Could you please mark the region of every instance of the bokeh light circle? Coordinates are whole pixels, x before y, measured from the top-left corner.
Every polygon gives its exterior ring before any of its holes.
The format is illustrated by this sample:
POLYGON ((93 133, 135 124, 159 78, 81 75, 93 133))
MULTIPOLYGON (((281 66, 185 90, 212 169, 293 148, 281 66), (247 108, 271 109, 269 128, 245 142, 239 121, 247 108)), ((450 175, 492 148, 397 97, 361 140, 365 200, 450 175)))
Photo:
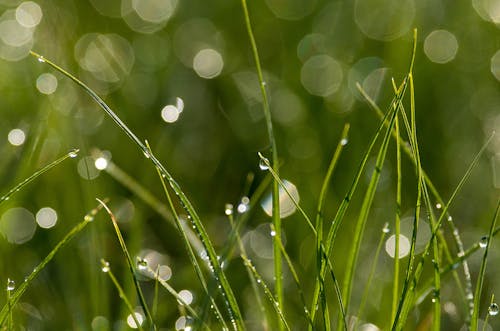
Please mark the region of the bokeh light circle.
POLYGON ((224 65, 224 61, 221 54, 215 50, 210 48, 201 50, 196 54, 193 60, 193 68, 198 75, 203 78, 210 79, 217 77, 221 72, 224 65))
POLYGON ((12 208, 8 210, 1 216, 0 221, 0 233, 6 238, 8 242, 16 244, 22 244, 30 240, 33 236, 36 230, 36 224, 34 215, 31 212, 24 208, 16 207, 18 208, 12 208))
POLYGON ((18 23, 23 26, 27 28, 32 28, 37 26, 41 21, 43 14, 40 6, 35 2, 31 1, 27 1, 20 4, 16 9, 15 15, 18 23))
POLYGON ((25 133, 22 129, 16 128, 9 131, 8 136, 8 141, 11 145, 15 146, 19 146, 23 144, 25 144, 24 143, 26 139, 26 135, 25 133))
POLYGON ((109 83, 120 83, 130 72, 134 63, 135 58, 133 49, 129 42, 124 38, 116 34, 104 34, 90 33, 81 37, 76 44, 75 49, 75 58, 83 69, 90 72, 97 80, 109 83))
POLYGON ((425 38, 424 45, 424 51, 427 57, 433 62, 443 64, 452 61, 455 57, 457 53, 458 49, 458 43, 457 39, 454 34, 446 30, 434 30, 425 38))
POLYGON ((290 20, 298 20, 303 18, 311 13, 315 8, 318 0, 289 0, 285 1, 281 0, 265 0, 266 4, 276 17, 283 19, 290 20))
POLYGON ((38 225, 42 228, 48 229, 51 228, 56 225, 58 217, 57 212, 53 209, 49 207, 42 207, 36 214, 36 221, 38 225))
POLYGON ((412 26, 415 13, 415 5, 413 0, 356 0, 355 4, 354 13, 355 22, 361 31, 367 36, 372 39, 383 41, 390 41, 399 38, 409 31, 412 26))
POLYGON ((303 86, 310 94, 325 97, 332 94, 338 90, 342 82, 343 76, 343 71, 339 62, 327 55, 316 55, 307 60, 302 67, 301 72, 301 81, 303 86))
POLYGON ((499 50, 492 56, 490 64, 490 68, 491 72, 495 78, 499 81, 500 81, 500 50, 499 50))
POLYGON ((53 74, 49 73, 43 73, 37 78, 36 85, 37 88, 40 93, 48 95, 54 93, 56 90, 58 85, 58 81, 56 77, 53 74))

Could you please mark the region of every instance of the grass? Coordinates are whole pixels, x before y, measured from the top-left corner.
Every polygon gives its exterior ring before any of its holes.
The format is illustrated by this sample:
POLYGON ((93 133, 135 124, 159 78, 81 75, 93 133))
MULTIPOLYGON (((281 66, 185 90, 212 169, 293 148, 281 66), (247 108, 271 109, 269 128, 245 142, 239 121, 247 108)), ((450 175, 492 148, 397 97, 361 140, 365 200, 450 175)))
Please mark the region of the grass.
MULTIPOLYGON (((378 239, 367 282, 362 283, 357 276, 362 245, 366 242, 366 235, 384 164, 394 139, 397 164, 394 222, 395 253, 391 274, 390 306, 379 308, 387 324, 380 325, 381 329, 405 330, 423 322, 410 316, 430 294, 432 303, 430 329, 441 330, 443 305, 440 292, 444 282, 454 282, 463 293, 465 312, 472 301, 472 310, 464 322, 473 330, 478 330, 480 314, 487 321, 489 316, 482 304, 488 254, 500 229, 497 225, 500 201, 491 218, 489 232, 484 242, 478 242, 466 250, 449 212, 492 138, 478 152, 447 201, 442 198, 422 165, 417 130, 417 108, 415 103, 414 70, 417 41, 416 30, 413 37, 413 49, 409 59, 409 69, 399 86, 394 82, 394 95, 385 112, 358 86, 368 106, 380 116, 378 127, 369 141, 351 183, 331 222, 325 212, 327 197, 349 138, 350 124, 345 124, 319 190, 313 218, 287 189, 280 175, 280 167, 286 167, 279 158, 273 130, 270 106, 256 42, 246 1, 242 0, 243 13, 260 87, 271 155, 271 162, 262 153, 258 154, 261 167, 267 174, 250 196, 244 212, 235 212, 231 207, 225 212, 232 228, 223 247, 216 247, 207 226, 185 192, 152 150, 148 142, 140 139, 97 93, 71 73, 39 54, 32 52, 34 57, 74 82, 96 102, 106 114, 152 164, 151 171, 157 174, 165 198, 159 198, 111 161, 105 171, 161 216, 169 226, 177 230, 200 287, 200 300, 194 305, 185 301, 178 291, 143 260, 134 260, 115 214, 104 200, 60 240, 38 266, 15 289, 9 287, 4 305, 0 313, 0 328, 13 331, 16 320, 13 312, 28 288, 59 252, 64 249, 91 224, 98 211, 103 207, 108 213, 124 263, 128 267, 122 278, 116 275, 106 257, 101 260, 102 278, 106 274, 117 292, 121 302, 139 330, 159 330, 162 322, 156 319, 161 287, 178 302, 182 315, 192 318, 187 328, 199 330, 245 330, 249 328, 246 317, 250 308, 243 303, 243 297, 238 291, 246 281, 251 283, 253 301, 258 307, 260 328, 267 330, 292 330, 296 329, 323 330, 349 330, 358 328, 363 319, 380 261, 379 257, 390 227, 375 233, 378 239), (257 263, 251 259, 246 251, 244 240, 245 224, 270 185, 272 194, 272 219, 271 232, 273 251, 273 282, 267 281, 257 263), (303 273, 283 241, 280 211, 280 186, 297 210, 315 242, 309 253, 314 254, 314 268, 303 273), (407 261, 398 258, 403 182, 407 177, 414 182, 414 224, 407 261), (344 225, 349 207, 358 194, 362 196, 361 208, 354 210, 356 221, 346 247, 339 247, 338 236, 344 225), (467 260, 478 249, 484 251, 473 294, 467 260), (425 225, 419 221, 424 214, 428 216, 431 235, 422 253, 416 251, 418 229, 425 225), (144 291, 140 275, 142 269, 155 281, 154 294, 144 291), (366 188, 359 184, 367 170, 368 161, 374 152, 377 159, 366 188), (414 174, 402 174, 402 155, 407 156, 414 167, 414 174), (345 251, 346 265, 338 265, 333 253, 335 248, 345 251), (363 288, 359 306, 353 298, 353 287, 363 288), (248 278, 232 277, 234 268, 243 268, 248 278), (145 321, 140 321, 136 314, 135 302, 139 303, 145 321), (294 289, 283 284, 287 276, 292 278, 294 289), (457 270, 460 265, 466 276, 462 282, 457 270), (455 254, 449 247, 450 241, 460 249, 455 254), (429 273, 424 269, 427 264, 433 265, 429 273), (433 201, 442 206, 436 212, 433 201), (453 235, 451 240, 445 237, 449 230, 453 235), (450 273, 454 274, 452 281, 445 277, 450 273), (296 303, 288 298, 299 297, 296 303), (182 220, 182 212, 188 217, 182 220)), ((76 149, 45 166, 7 192, 0 200, 4 203, 35 179, 76 154, 76 149)))

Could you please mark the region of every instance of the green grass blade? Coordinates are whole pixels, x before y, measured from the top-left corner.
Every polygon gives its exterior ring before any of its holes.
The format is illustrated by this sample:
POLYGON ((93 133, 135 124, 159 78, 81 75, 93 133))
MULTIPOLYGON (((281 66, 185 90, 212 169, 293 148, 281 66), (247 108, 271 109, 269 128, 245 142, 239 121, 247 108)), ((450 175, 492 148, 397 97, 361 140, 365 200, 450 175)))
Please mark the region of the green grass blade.
POLYGON ((108 213, 113 225, 116 234, 120 244, 121 249, 125 256, 129 267, 130 272, 133 278, 134 285, 142 308, 146 316, 150 323, 153 330, 156 330, 156 326, 153 320, 145 299, 143 293, 136 275, 136 268, 134 263, 129 253, 115 217, 112 212, 106 204, 106 203, 99 199, 96 199, 103 207, 108 213))
MULTIPOLYGON (((164 175, 163 177, 161 171, 157 166, 156 169, 161 182, 163 190, 167 199, 168 204, 172 212, 174 221, 177 228, 183 240, 183 242, 188 253, 188 257, 195 270, 195 272, 204 290, 206 295, 211 300, 211 306, 213 310, 217 316, 219 321, 223 323, 225 328, 227 329, 227 326, 214 299, 212 291, 207 287, 207 283, 206 281, 199 262, 193 249, 190 244, 189 233, 185 230, 187 227, 183 225, 177 212, 172 199, 165 182, 164 175)), ((149 152, 152 156, 153 154, 148 143, 146 142, 149 152)), ((205 320, 205 309, 201 320, 205 320)), ((198 252, 201 253, 201 250, 198 252)))
POLYGON ((286 330, 291 330, 279 303, 263 279, 257 271, 255 267, 250 260, 246 256, 242 254, 241 257, 243 260, 244 264, 251 272, 257 283, 262 289, 265 295, 271 303, 275 311, 279 317, 282 325, 286 330))
POLYGON ((56 166, 67 159, 76 157, 79 151, 78 149, 73 149, 63 156, 48 164, 25 179, 10 190, 4 195, 0 199, 0 204, 10 199, 10 197, 19 191, 25 186, 40 176, 56 166))
POLYGON ((16 305, 16 304, 37 276, 54 257, 58 251, 62 249, 91 222, 92 222, 95 216, 101 208, 100 205, 85 215, 84 220, 71 229, 64 237, 38 265, 34 269, 31 273, 12 294, 7 304, 3 306, 2 310, 0 312, 0 326, 3 326, 9 314, 9 310, 16 305))
POLYGON ((106 273, 108 275, 119 294, 119 296, 125 304, 138 329, 143 331, 142 325, 137 319, 136 314, 135 316, 135 311, 130 301, 127 297, 124 290, 123 289, 119 283, 111 270, 109 263, 103 259, 101 259, 101 267, 102 271, 106 273))
POLYGON ((420 260, 415 270, 412 280, 405 283, 398 307, 398 309, 395 320, 393 322, 392 330, 399 330, 403 329, 414 299, 416 287, 419 281, 427 255, 435 240, 440 227, 448 212, 450 206, 454 201, 457 195, 469 177, 473 169, 478 162, 480 158, 495 135, 492 134, 477 154, 471 163, 452 194, 450 198, 444 207, 440 216, 433 228, 430 239, 421 255, 420 260))
POLYGON ((391 314, 391 320, 393 320, 396 314, 399 294, 399 272, 400 260, 399 258, 400 234, 401 206, 402 177, 401 160, 401 141, 399 133, 399 117, 397 117, 395 122, 396 138, 396 171, 397 175, 396 194, 396 212, 394 225, 395 245, 394 252, 393 285, 392 305, 391 314))
MULTIPOLYGON (((500 212, 500 200, 498 200, 497 207, 494 216, 491 222, 488 236, 486 238, 486 245, 484 248, 483 258, 482 258, 480 270, 476 284, 476 287, 474 299, 474 308, 471 321, 470 330, 473 331, 477 331, 478 327, 479 312, 481 295, 485 276, 487 259, 493 236, 493 234, 500 212)), ((482 242, 481 245, 485 245, 482 242)))
MULTIPOLYGON (((263 100, 263 110, 265 118, 269 141, 271 146, 272 158, 272 165, 275 170, 278 177, 279 177, 278 169, 279 165, 279 160, 275 137, 274 136, 271 115, 268 98, 266 90, 266 85, 263 77, 258 50, 254 36, 246 0, 241 0, 245 24, 249 38, 253 55, 259 82, 260 89, 263 100)), ((272 187, 272 218, 276 233, 273 239, 274 270, 275 276, 275 295, 282 310, 283 308, 283 302, 282 265, 281 254, 279 244, 281 241, 281 225, 279 197, 279 189, 278 182, 275 180, 272 187)), ((283 325, 280 325, 280 330, 283 330, 283 325)))
POLYGON ((83 88, 85 92, 89 94, 103 110, 116 124, 140 149, 146 158, 149 158, 154 165, 161 170, 162 176, 165 176, 169 184, 177 195, 185 210, 190 218, 193 229, 199 236, 209 259, 210 266, 225 298, 224 301, 229 312, 232 323, 235 330, 240 330, 244 329, 242 317, 233 292, 230 286, 226 276, 218 264, 217 256, 214 248, 202 222, 192 204, 178 184, 158 159, 153 155, 151 155, 149 150, 146 146, 125 124, 97 94, 81 81, 71 74, 51 61, 36 53, 30 52, 33 56, 38 58, 39 62, 45 63, 69 78, 78 85, 83 88))
MULTIPOLYGON (((384 116, 379 126, 371 140, 369 145, 359 166, 357 172, 347 193, 341 203, 329 229, 325 243, 325 256, 330 256, 332 252, 333 246, 337 232, 343 220, 343 218, 350 204, 351 199, 355 192, 370 155, 385 125, 385 123, 394 110, 395 100, 393 100, 389 107, 389 111, 384 116)), ((311 316, 314 322, 317 311, 316 307, 318 303, 320 292, 320 285, 316 282, 310 307, 311 312, 311 316)), ((327 270, 326 263, 322 260, 320 270, 320 279, 324 278, 327 270)), ((405 82, 400 89, 405 90, 405 82)), ((378 108, 378 106, 374 105, 373 106, 378 108)), ((361 89, 363 94, 365 92, 361 89)))
MULTIPOLYGON (((353 280, 362 239, 371 207, 373 201, 383 165, 385 160, 390 140, 390 136, 397 114, 397 107, 395 106, 390 118, 390 122, 379 150, 374 170, 373 170, 369 184, 364 197, 357 223, 355 229, 351 249, 348 255, 346 270, 344 277, 342 296, 347 310, 349 310, 349 306, 353 280)), ((342 328, 342 323, 339 323, 338 331, 342 328)), ((397 99, 401 98, 403 95, 399 94, 397 99)))

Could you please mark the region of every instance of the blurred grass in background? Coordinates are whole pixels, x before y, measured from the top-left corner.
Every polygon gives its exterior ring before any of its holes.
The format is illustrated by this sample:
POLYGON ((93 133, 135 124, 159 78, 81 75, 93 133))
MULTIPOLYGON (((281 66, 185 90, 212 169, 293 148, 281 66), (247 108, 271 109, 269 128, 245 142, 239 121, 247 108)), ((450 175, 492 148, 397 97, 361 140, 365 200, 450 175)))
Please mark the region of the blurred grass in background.
MULTIPOLYGON (((95 198, 109 197, 132 254, 148 258, 170 267, 173 287, 190 290, 196 302, 200 289, 176 229, 135 194, 94 165, 95 149, 163 201, 157 174, 149 163, 91 100, 70 81, 28 56, 31 48, 60 64, 96 90, 138 136, 149 141, 156 156, 162 160, 195 204, 216 246, 223 247, 230 226, 223 212, 227 202, 237 207, 242 197, 252 192, 263 177, 257 152, 270 154, 257 80, 239 1, 119 0, 38 1, 0 0, 0 185, 2 194, 34 171, 75 147, 81 150, 79 156, 56 167, 0 207, 1 252, 0 281, 5 283, 9 277, 19 283, 60 239, 95 203, 95 198), (253 182, 246 180, 249 173, 256 175, 253 182)), ((414 26, 419 32, 415 70, 417 126, 422 164, 445 199, 449 196, 475 154, 494 130, 500 131, 500 2, 495 0, 450 1, 376 0, 337 1, 307 0, 262 0, 249 3, 257 42, 260 51, 282 165, 280 175, 297 188, 303 208, 313 213, 326 169, 344 124, 351 123, 350 137, 327 197, 326 220, 332 218, 352 179, 378 121, 355 87, 357 82, 382 106, 387 105, 392 95, 391 77, 398 82, 406 75, 414 26)), ((126 312, 119 303, 118 296, 100 269, 100 258, 107 259, 118 276, 127 272, 109 220, 101 216, 75 242, 58 255, 24 297, 15 318, 28 330, 100 330, 101 323, 117 330, 125 326, 126 312)), ((467 247, 486 234, 500 188, 500 137, 498 133, 450 212, 467 247)), ((393 222, 395 207, 395 148, 391 146, 363 243, 361 260, 370 262, 385 222, 393 222)), ((314 279, 314 241, 301 217, 293 214, 282 223, 287 249, 302 277, 314 279)), ((270 218, 261 208, 255 208, 242 235, 262 275, 272 280, 272 250, 268 234, 270 218)), ((392 260, 386 253, 379 263, 376 284, 366 308, 366 320, 381 327, 387 324, 379 309, 390 304, 392 260)), ((240 262, 229 265, 232 282, 245 309, 248 325, 259 329, 259 309, 255 306, 240 262)), ((443 284, 444 326, 459 330, 465 317, 452 281, 443 284)), ((170 330, 183 313, 169 294, 160 294, 158 324, 170 330)), ((412 217, 415 191, 413 166, 406 159, 403 164, 404 183, 402 215, 412 217)), ((500 251, 491 250, 484 293, 500 293, 500 251)), ((353 305, 357 307, 370 263, 359 265, 353 305)), ((335 246, 342 247, 350 241, 353 228, 348 215, 335 246)), ((298 326, 304 325, 298 297, 291 296, 289 309, 298 326)), ((470 258, 473 280, 479 268, 479 254, 470 258)), ((339 270, 345 263, 342 250, 333 256, 339 270)), ((422 304, 417 321, 429 313, 428 302, 422 304)), ((292 278, 285 278, 285 287, 294 287, 292 278)), ((145 278, 146 292, 155 286, 145 278)), ((351 211, 362 203, 358 196, 351 211)), ((490 318, 493 330, 500 323, 490 318)))

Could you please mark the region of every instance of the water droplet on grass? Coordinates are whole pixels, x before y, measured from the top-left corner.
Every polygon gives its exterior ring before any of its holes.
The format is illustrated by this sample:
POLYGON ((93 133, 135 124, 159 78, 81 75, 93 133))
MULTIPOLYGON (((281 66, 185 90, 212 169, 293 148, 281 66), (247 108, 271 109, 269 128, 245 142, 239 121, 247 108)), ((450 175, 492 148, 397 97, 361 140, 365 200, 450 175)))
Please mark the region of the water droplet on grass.
POLYGON ((238 204, 237 210, 241 215, 249 210, 249 205, 250 201, 248 197, 244 196, 244 198, 243 196, 239 205, 238 204))
POLYGON ((342 145, 343 146, 347 145, 348 141, 348 139, 344 138, 340 141, 341 146, 342 145))
POLYGON ((78 150, 73 150, 69 152, 68 155, 70 158, 74 158, 77 157, 78 153, 78 150))
POLYGON ((442 207, 441 203, 437 203, 436 206, 437 209, 441 209, 442 207))
POLYGON ((486 247, 488 243, 488 238, 487 236, 483 236, 480 240, 479 245, 481 248, 486 248, 486 247))
POLYGON ((447 219, 450 223, 453 219, 451 215, 449 215, 447 219))
POLYGON ((269 160, 265 158, 261 159, 260 158, 259 164, 259 168, 264 171, 268 170, 269 168, 268 163, 269 165, 269 160))
POLYGON ((39 62, 41 63, 45 63, 46 61, 44 57, 43 56, 39 56, 38 59, 39 62))
POLYGON ((498 315, 499 311, 499 307, 496 303, 492 303, 492 305, 491 303, 488 309, 488 312, 490 316, 494 316, 498 315))
POLYGON ((140 270, 146 270, 148 266, 148 263, 146 259, 138 257, 137 260, 137 268, 140 270))
POLYGON ((387 234, 388 233, 390 232, 389 223, 385 223, 384 228, 383 226, 382 232, 387 234))
POLYGON ((228 216, 233 214, 233 205, 229 203, 228 202, 225 206, 225 215, 227 215, 228 216))
POLYGON ((94 220, 94 216, 89 214, 88 214, 84 216, 84 221, 88 222, 92 222, 94 220))
POLYGON ((270 234, 272 237, 276 236, 276 231, 275 230, 271 230, 270 234))
POLYGON ((15 288, 15 282, 13 280, 9 279, 7 281, 7 291, 13 291, 15 288))
POLYGON ((102 267, 101 268, 102 272, 106 273, 110 271, 110 265, 108 261, 104 261, 103 259, 102 263, 102 267))

